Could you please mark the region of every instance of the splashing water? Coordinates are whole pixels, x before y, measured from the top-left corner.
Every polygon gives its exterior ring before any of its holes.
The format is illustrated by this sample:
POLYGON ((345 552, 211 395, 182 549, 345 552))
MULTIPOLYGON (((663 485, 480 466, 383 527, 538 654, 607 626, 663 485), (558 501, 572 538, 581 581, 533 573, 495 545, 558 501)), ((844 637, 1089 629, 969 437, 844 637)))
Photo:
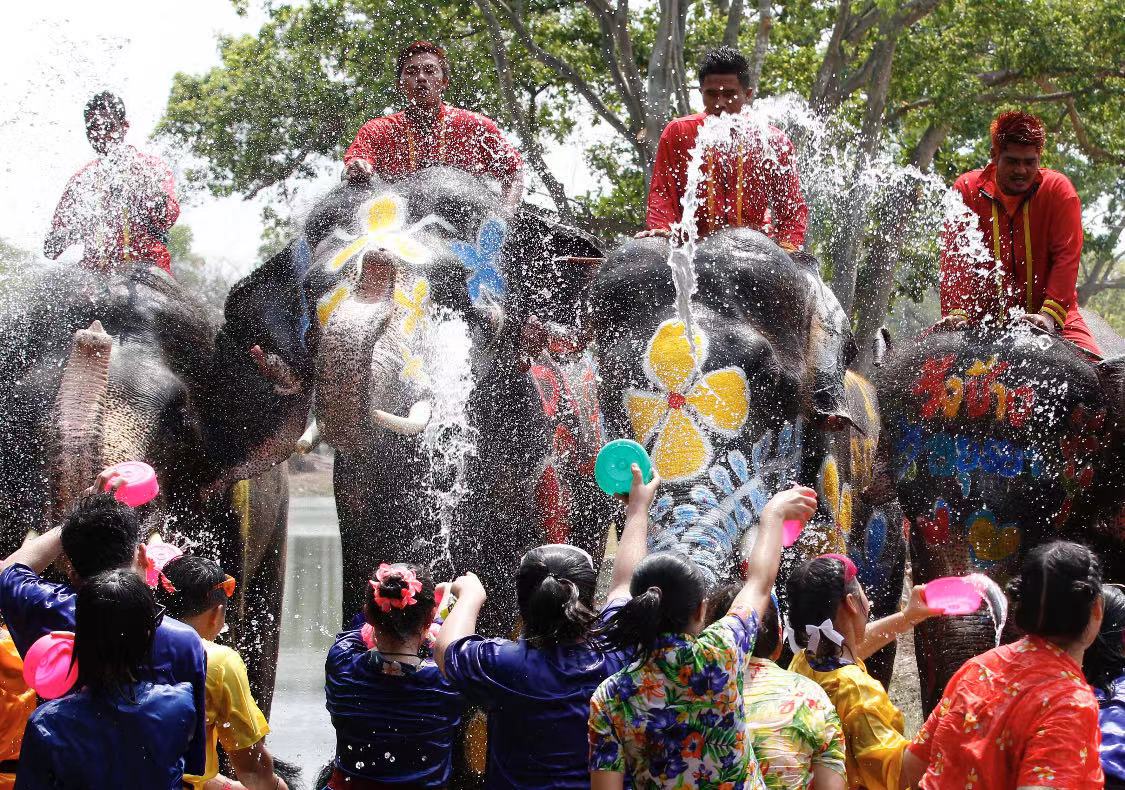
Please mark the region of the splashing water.
POLYGON ((430 564, 452 563, 450 544, 457 508, 468 492, 467 477, 468 460, 476 453, 476 434, 469 422, 468 402, 474 386, 471 356, 472 342, 468 325, 463 318, 444 307, 435 307, 433 315, 424 326, 422 335, 424 366, 432 392, 432 418, 421 435, 421 451, 427 462, 427 472, 423 482, 424 494, 439 530, 430 543, 434 554, 430 564))
POLYGON ((1008 612, 1008 603, 1005 595, 997 583, 988 576, 978 573, 974 573, 965 577, 967 582, 973 586, 981 595, 996 630, 995 646, 1000 646, 1008 612))

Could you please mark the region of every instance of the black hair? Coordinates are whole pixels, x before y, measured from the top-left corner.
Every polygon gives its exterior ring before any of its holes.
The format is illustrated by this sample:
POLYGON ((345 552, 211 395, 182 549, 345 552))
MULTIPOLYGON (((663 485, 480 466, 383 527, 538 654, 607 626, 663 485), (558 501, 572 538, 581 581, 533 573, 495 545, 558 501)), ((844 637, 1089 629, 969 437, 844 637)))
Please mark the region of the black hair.
POLYGON ((1063 541, 1055 541, 1035 547, 1025 556, 1019 576, 1008 583, 1007 592, 1013 606, 1015 622, 1022 631, 1036 636, 1065 640, 1076 640, 1086 629, 1096 600, 1101 593, 1102 571, 1097 557, 1090 549, 1079 544, 1063 541))
POLYGON ((732 74, 737 75, 740 85, 744 88, 750 88, 750 76, 749 63, 738 49, 724 45, 707 51, 700 60, 698 68, 699 80, 701 84, 708 75, 715 74, 723 75, 732 74))
MULTIPOLYGON (((807 625, 817 626, 835 617, 838 608, 848 594, 859 594, 861 588, 856 578, 845 584, 846 568, 840 560, 829 557, 817 557, 804 562, 789 575, 786 584, 786 594, 790 627, 799 646, 807 647, 809 634, 804 630, 807 625)), ((831 655, 839 649, 830 639, 819 640, 818 655, 831 655)))
POLYGON ((1096 640, 1084 653, 1083 668, 1087 681, 1092 685, 1109 693, 1111 684, 1125 673, 1125 592, 1118 585, 1106 585, 1102 587, 1104 610, 1103 622, 1096 640))
POLYGON ((141 526, 135 510, 117 501, 112 493, 99 493, 79 500, 62 524, 60 535, 62 546, 77 575, 84 580, 103 572, 124 567, 133 562, 140 539, 141 526))
MULTIPOLYGON (((767 601, 765 610, 762 614, 760 626, 752 654, 756 657, 770 659, 780 643, 780 616, 772 595, 767 601)), ((717 621, 728 613, 735 599, 744 587, 742 582, 733 582, 714 589, 707 599, 707 612, 705 620, 708 625, 717 621)))
POLYGON ((151 667, 151 654, 156 625, 157 606, 149 587, 131 570, 117 569, 98 574, 87 580, 78 590, 76 604, 75 648, 74 657, 78 665, 78 685, 89 688, 95 693, 127 697, 127 687, 141 679, 151 667))
POLYGON ((226 578, 225 572, 216 562, 200 557, 184 555, 172 559, 164 567, 162 573, 172 590, 162 583, 157 586, 158 594, 171 616, 181 619, 198 615, 226 602, 227 598, 220 586, 226 578))
POLYGON ((518 604, 525 637, 535 647, 582 640, 587 636, 596 618, 593 605, 597 576, 588 556, 574 547, 562 545, 547 545, 530 550, 523 556, 516 578, 518 604))
POLYGON ((595 628, 596 637, 604 649, 626 651, 634 654, 637 663, 644 664, 651 656, 661 634, 685 632, 706 593, 706 584, 703 574, 695 563, 685 555, 677 552, 660 552, 649 555, 640 562, 633 575, 630 585, 630 591, 633 597, 602 626, 595 628))
POLYGON ((108 117, 119 123, 126 121, 126 113, 124 104, 121 98, 109 91, 102 91, 89 99, 84 108, 84 117, 88 120, 96 115, 108 117))
POLYGON ((434 583, 426 570, 410 563, 396 563, 391 566, 392 572, 381 582, 372 573, 371 582, 367 584, 365 615, 366 621, 377 629, 394 635, 401 640, 420 635, 433 621, 436 600, 434 583), (376 587, 380 597, 400 600, 407 594, 408 586, 406 572, 411 572, 422 585, 421 590, 413 594, 415 603, 399 608, 392 607, 385 613, 375 601, 376 587))

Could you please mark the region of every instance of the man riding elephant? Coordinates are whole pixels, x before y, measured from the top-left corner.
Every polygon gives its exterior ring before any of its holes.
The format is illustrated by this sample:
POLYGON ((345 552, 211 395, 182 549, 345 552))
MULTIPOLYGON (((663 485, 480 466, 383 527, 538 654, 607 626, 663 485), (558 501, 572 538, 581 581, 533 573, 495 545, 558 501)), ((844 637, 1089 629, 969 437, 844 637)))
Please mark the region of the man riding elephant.
MULTIPOLYGON (((695 217, 700 238, 724 227, 747 227, 766 231, 784 250, 793 251, 802 248, 807 225, 807 207, 802 195, 792 142, 782 131, 770 125, 764 137, 736 141, 733 146, 711 146, 705 153, 699 198, 701 211, 695 217)), ((741 53, 727 45, 705 53, 699 67, 700 90, 705 111, 673 120, 666 126, 659 140, 648 198, 646 229, 637 236, 670 236, 674 226, 682 221, 690 158, 702 126, 708 118, 740 113, 752 98, 748 61, 741 53)))
POLYGON ((407 108, 402 112, 370 120, 362 126, 344 156, 346 179, 357 184, 367 183, 373 174, 383 181, 392 182, 426 167, 444 165, 462 169, 477 176, 487 176, 501 183, 503 212, 508 216, 514 215, 523 197, 524 179, 522 159, 514 147, 506 141, 494 121, 482 115, 446 105, 441 98, 449 83, 450 69, 444 49, 429 42, 415 41, 401 51, 396 60, 396 78, 399 89, 407 99, 407 108))
POLYGON ((970 232, 952 222, 944 234, 940 281, 942 328, 954 328, 989 317, 1003 322, 1012 311, 1023 311, 1021 318, 1044 332, 1057 333, 1099 359, 1102 353, 1078 309, 1076 285, 1083 243, 1081 202, 1070 180, 1063 174, 1039 165, 1047 134, 1040 119, 1025 112, 1011 111, 1000 114, 991 125, 991 161, 986 167, 963 174, 954 185, 973 215, 991 253, 990 260, 980 261, 971 252, 970 232))
POLYGON ((171 274, 171 259, 167 247, 167 231, 177 220, 180 209, 175 193, 173 176, 167 165, 158 157, 139 151, 123 141, 129 126, 122 100, 112 93, 102 92, 89 99, 84 112, 87 136, 98 157, 71 177, 55 211, 43 249, 48 258, 55 259, 72 244, 81 243, 83 247, 82 266, 104 271, 132 262, 152 263, 171 274))

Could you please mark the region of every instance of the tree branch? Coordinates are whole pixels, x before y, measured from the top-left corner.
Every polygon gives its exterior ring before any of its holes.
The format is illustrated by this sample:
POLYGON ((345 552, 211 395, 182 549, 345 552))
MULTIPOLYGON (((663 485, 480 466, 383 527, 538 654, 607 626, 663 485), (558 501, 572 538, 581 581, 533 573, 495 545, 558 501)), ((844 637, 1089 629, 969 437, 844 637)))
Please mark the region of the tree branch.
POLYGON ((769 37, 773 22, 772 0, 758 0, 758 7, 759 19, 750 71, 750 89, 756 94, 758 90, 765 58, 768 51, 769 37))
MULTIPOLYGON (((726 23, 723 39, 723 44, 732 47, 737 47, 739 37, 741 30, 744 0, 731 0, 726 23)), ((751 86, 756 88, 756 84, 751 86)))
MULTIPOLYGON (((1070 122, 1079 146, 1084 153, 1096 161, 1109 162, 1120 164, 1125 164, 1125 156, 1117 156, 1094 143, 1089 136, 1077 110, 1077 105, 1072 95, 1064 100, 1070 122)), ((1035 81, 1045 91, 1052 92, 1056 90, 1047 78, 1041 77, 1035 81)))

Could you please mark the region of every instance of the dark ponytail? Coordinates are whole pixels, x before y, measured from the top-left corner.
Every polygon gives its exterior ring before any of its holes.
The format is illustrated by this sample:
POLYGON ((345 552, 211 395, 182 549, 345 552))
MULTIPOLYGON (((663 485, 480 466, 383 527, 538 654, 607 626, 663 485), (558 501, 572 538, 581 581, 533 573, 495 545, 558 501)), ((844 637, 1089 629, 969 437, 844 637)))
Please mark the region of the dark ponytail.
MULTIPOLYGON (((798 645, 803 648, 807 647, 809 637, 805 626, 818 626, 826 620, 833 620, 841 603, 849 593, 858 594, 860 590, 858 582, 854 579, 846 582, 847 570, 842 561, 833 557, 823 556, 805 561, 787 578, 786 588, 789 622, 798 645)), ((839 649, 830 639, 821 638, 819 644, 818 655, 830 655, 839 649)))
POLYGON ((1125 592, 1119 586, 1106 584, 1102 589, 1104 605, 1104 617, 1097 639, 1085 652, 1083 667, 1087 682, 1110 695, 1110 688, 1114 681, 1125 674, 1125 592))
POLYGON ((1020 575, 1008 584, 1007 593, 1013 605, 1016 625, 1026 633, 1042 637, 1070 641, 1079 638, 1087 627, 1096 600, 1101 595, 1102 573, 1099 560, 1088 547, 1065 541, 1056 541, 1033 548, 1024 558, 1020 575))
POLYGON ((554 544, 531 549, 522 559, 517 575, 517 598, 526 638, 534 647, 544 647, 555 644, 580 641, 586 638, 597 616, 592 608, 597 578, 590 556, 573 546, 554 544))
POLYGON ((153 641, 156 629, 157 605, 147 585, 131 570, 119 569, 98 574, 86 581, 77 592, 74 658, 78 665, 78 685, 87 687, 95 694, 128 698, 130 686, 151 673, 153 641))
POLYGON ((638 663, 646 663, 658 645, 661 634, 685 632, 704 599, 706 584, 702 573, 693 561, 683 554, 672 552, 660 552, 648 556, 637 566, 629 587, 633 597, 605 625, 596 631, 603 649, 624 651, 633 654, 638 663))

